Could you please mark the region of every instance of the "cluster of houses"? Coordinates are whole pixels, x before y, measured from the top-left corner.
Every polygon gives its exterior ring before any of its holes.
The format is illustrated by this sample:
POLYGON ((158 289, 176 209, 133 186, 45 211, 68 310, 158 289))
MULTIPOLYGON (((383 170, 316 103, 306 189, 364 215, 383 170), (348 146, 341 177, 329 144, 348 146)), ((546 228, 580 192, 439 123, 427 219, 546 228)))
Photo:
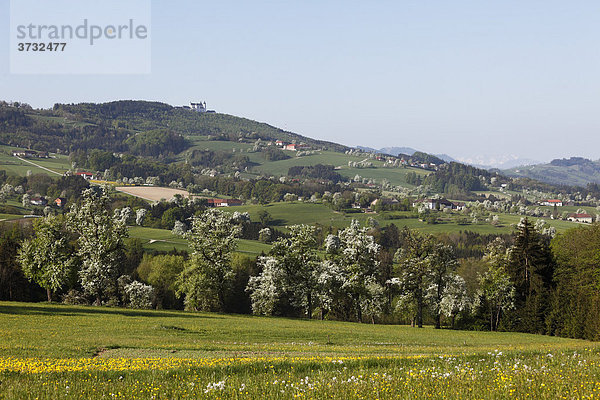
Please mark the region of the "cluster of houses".
MULTIPOLYGON (((403 158, 400 159, 400 164, 402 165, 429 170, 433 170, 434 171, 438 170, 438 165, 434 163, 425 163, 409 162, 403 158)), ((389 160, 388 159, 388 163, 393 163, 393 161, 389 160)))
POLYGON ((445 209, 458 210, 462 210, 466 207, 465 203, 461 202, 453 202, 443 198, 438 198, 436 199, 432 198, 427 199, 420 199, 413 202, 413 207, 418 207, 422 205, 427 209, 434 210, 441 210, 445 209))
MULTIPOLYGON (((585 223, 590 223, 594 222, 594 218, 592 215, 585 213, 572 213, 567 215, 567 220, 572 222, 585 223)), ((565 205, 563 201, 559 199, 547 199, 539 202, 539 206, 544 206, 561 207, 565 205)))
MULTIPOLYGON (((295 143, 287 143, 280 140, 274 141, 274 145, 284 150, 288 150, 295 151, 304 150, 308 149, 309 146, 304 143, 297 144, 295 143)), ((269 144, 272 145, 272 143, 269 144)))
MULTIPOLYGON (((437 210, 449 209, 454 210, 463 210, 466 206, 466 204, 462 202, 453 202, 446 199, 441 198, 439 199, 422 199, 416 200, 412 203, 413 207, 417 207, 424 205, 426 209, 437 210)), ((372 212, 375 207, 379 205, 385 206, 398 204, 400 202, 394 198, 382 198, 384 197, 373 200, 369 207, 364 210, 368 213, 372 212)), ((354 203, 351 208, 358 209, 362 208, 359 203, 354 203)))
MULTIPOLYGON (((48 204, 48 200, 44 197, 34 197, 30 198, 29 203, 34 206, 47 206, 48 204)), ((66 203, 66 199, 59 197, 54 200, 53 204, 59 208, 63 208, 64 207, 66 203)))
POLYGON ((49 156, 48 152, 41 151, 39 152, 32 150, 22 149, 24 150, 16 150, 12 151, 12 155, 15 157, 26 158, 49 158, 49 156))

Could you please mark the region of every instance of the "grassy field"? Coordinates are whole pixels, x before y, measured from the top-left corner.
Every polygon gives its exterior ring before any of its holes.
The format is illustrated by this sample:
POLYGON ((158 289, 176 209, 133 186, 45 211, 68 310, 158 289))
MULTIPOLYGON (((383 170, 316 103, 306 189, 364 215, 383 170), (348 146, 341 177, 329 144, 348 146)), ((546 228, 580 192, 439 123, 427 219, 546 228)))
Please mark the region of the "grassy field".
POLYGON ((552 337, 512 333, 475 332, 410 328, 406 326, 379 325, 168 311, 139 311, 111 308, 0 302, 0 399, 35 398, 44 399, 67 398, 142 398, 146 399, 199 398, 285 399, 290 398, 380 399, 397 398, 416 399, 429 398, 597 398, 600 387, 600 344, 552 337))
MULTIPOLYGON (((416 218, 391 219, 390 216, 410 216, 411 212, 398 212, 345 214, 341 212, 337 212, 322 204, 295 202, 281 202, 264 205, 248 205, 224 208, 225 212, 248 212, 253 221, 258 221, 258 213, 262 210, 268 211, 272 219, 270 226, 283 231, 287 231, 287 226, 298 224, 318 224, 343 228, 349 226, 352 219, 356 219, 366 226, 368 218, 375 218, 383 227, 392 223, 401 228, 406 227, 433 234, 469 231, 485 234, 503 234, 513 232, 521 217, 516 215, 499 214, 500 222, 499 226, 494 226, 487 222, 481 222, 477 224, 459 224, 456 216, 448 216, 440 214, 442 220, 435 224, 429 224, 416 218)), ((130 237, 141 239, 144 249, 157 251, 184 250, 189 250, 185 239, 175 236, 168 230, 134 226, 129 229, 130 237)), ((251 256, 257 256, 262 252, 267 253, 270 249, 269 245, 257 241, 241 239, 239 243, 237 252, 251 256)), ((556 228, 559 233, 579 225, 571 222, 545 219, 548 223, 556 228)), ((530 218, 534 223, 538 218, 530 218)))
MULTIPOLYGON (((272 221, 269 225, 280 228, 291 225, 300 224, 313 224, 318 223, 329 226, 343 227, 348 226, 352 218, 343 213, 334 211, 328 207, 322 204, 318 204, 297 202, 280 202, 264 205, 246 205, 233 207, 223 208, 224 211, 231 212, 248 212, 252 221, 258 221, 258 214, 261 210, 265 210, 271 215, 272 221)), ((357 219, 366 221, 365 214, 353 214, 357 219)))
POLYGON ((49 116, 45 116, 34 114, 28 114, 28 116, 38 120, 51 122, 60 124, 68 127, 79 128, 92 125, 94 124, 83 122, 70 120, 66 118, 62 117, 49 116))
POLYGON ((189 136, 188 138, 193 146, 185 152, 195 149, 204 150, 206 149, 214 151, 233 151, 234 148, 237 152, 244 151, 244 152, 253 147, 253 144, 247 143, 243 143, 228 141, 223 141, 209 140, 204 136, 189 136))
MULTIPOLYGON (((174 249, 189 251, 189 248, 185 239, 174 235, 168 230, 134 226, 129 228, 129 233, 131 238, 137 238, 141 240, 144 248, 148 250, 163 251, 170 251, 174 249)), ((263 252, 268 253, 270 249, 269 245, 257 241, 242 239, 240 238, 236 252, 255 257, 263 252)))
POLYGON ((70 167, 70 163, 68 157, 63 155, 53 155, 57 158, 40 159, 36 158, 21 160, 13 156, 11 151, 19 149, 15 147, 5 146, 0 146, 0 170, 6 170, 8 174, 22 176, 26 176, 29 170, 30 172, 35 174, 40 173, 46 174, 52 177, 57 177, 67 171, 70 167), (43 167, 55 172, 54 174, 44 169, 32 164, 33 163, 43 167))
POLYGON ((414 172, 418 175, 425 176, 431 172, 418 168, 414 168, 410 167, 406 168, 350 168, 346 166, 337 171, 343 176, 349 178, 354 178, 357 174, 363 178, 374 179, 377 183, 381 183, 384 178, 392 185, 411 188, 415 186, 406 182, 406 174, 409 172, 414 172))
MULTIPOLYGON (((402 219, 392 219, 388 217, 395 215, 400 216, 410 214, 405 212, 368 213, 359 213, 347 214, 335 211, 325 205, 318 203, 286 202, 279 202, 265 205, 247 205, 227 208, 223 211, 232 212, 236 211, 249 213, 252 220, 257 222, 259 211, 264 210, 268 211, 274 221, 270 225, 279 228, 296 224, 318 224, 341 228, 349 226, 352 219, 356 219, 365 224, 370 217, 374 218, 383 226, 393 223, 399 227, 407 227, 429 233, 455 232, 468 230, 484 234, 493 233, 502 234, 512 232, 520 220, 520 215, 499 214, 500 222, 499 226, 493 226, 489 223, 482 221, 477 224, 468 224, 462 225, 458 223, 458 216, 454 215, 450 216, 440 213, 441 221, 435 224, 428 224, 416 218, 402 219)), ((577 225, 567 221, 553 220, 546 218, 546 222, 561 232, 577 225)), ((538 218, 530 218, 534 223, 538 218)))
MULTIPOLYGON (((589 206, 563 206, 561 207, 557 207, 557 212, 561 215, 565 212, 572 213, 576 213, 577 210, 582 209, 593 216, 595 216, 595 214, 600 213, 600 211, 595 208, 597 207, 589 206)), ((550 206, 540 206, 540 209, 544 210, 548 210, 552 212, 554 208, 550 206)))
POLYGON ((286 151, 284 152, 293 158, 283 160, 263 162, 262 165, 258 166, 253 169, 255 171, 261 172, 265 174, 279 176, 287 175, 289 168, 293 166, 303 166, 321 164, 326 165, 343 166, 347 166, 349 160, 358 162, 365 158, 359 157, 336 152, 326 151, 317 152, 317 154, 299 157, 296 157, 296 152, 292 151, 286 151))
POLYGON ((3 221, 7 221, 19 219, 23 218, 23 215, 7 214, 1 214, 0 212, 0 222, 3 221))
POLYGON ((203 136, 189 136, 193 146, 178 157, 185 160, 185 154, 194 149, 207 149, 215 151, 240 152, 249 157, 250 161, 260 164, 251 169, 250 176, 255 177, 262 174, 277 176, 286 176, 291 166, 303 166, 320 164, 333 165, 340 168, 338 172, 345 177, 352 178, 357 174, 365 178, 374 179, 379 182, 386 178, 391 184, 409 187, 414 186, 406 183, 406 173, 412 171, 420 175, 426 175, 431 172, 416 168, 383 168, 384 162, 376 160, 369 159, 363 155, 348 155, 343 153, 330 151, 319 151, 315 154, 307 156, 297 157, 297 151, 284 151, 292 158, 276 161, 266 161, 262 152, 247 152, 248 149, 252 148, 254 144, 237 142, 208 140, 203 136), (359 162, 364 160, 371 162, 376 168, 348 168, 348 161, 359 162))

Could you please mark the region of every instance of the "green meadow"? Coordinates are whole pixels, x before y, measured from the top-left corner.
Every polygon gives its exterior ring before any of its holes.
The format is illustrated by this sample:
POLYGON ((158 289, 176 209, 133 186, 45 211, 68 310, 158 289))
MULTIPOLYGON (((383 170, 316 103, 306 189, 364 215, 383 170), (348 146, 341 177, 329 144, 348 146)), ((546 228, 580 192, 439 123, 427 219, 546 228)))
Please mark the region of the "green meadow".
POLYGON ((406 176, 408 172, 414 172, 419 176, 424 177, 432 172, 423 169, 410 167, 404 168, 378 167, 380 168, 351 168, 346 166, 337 171, 343 176, 349 178, 353 178, 357 175, 363 178, 372 179, 379 183, 381 183, 384 179, 394 186, 400 186, 410 188, 415 186, 406 182, 406 176))
POLYGON ((29 171, 33 174, 41 173, 46 174, 52 177, 57 177, 65 173, 70 167, 70 163, 68 157, 63 155, 58 155, 52 154, 52 156, 57 158, 28 158, 22 160, 12 155, 12 150, 19 150, 15 147, 5 146, 0 146, 0 170, 6 170, 9 175, 26 176, 29 171), (53 173, 37 166, 43 167, 55 172, 53 173))
MULTIPOLYGON (((501 234, 513 232, 515 225, 519 223, 521 216, 508 214, 499 214, 499 223, 496 227, 482 220, 473 225, 472 218, 467 217, 468 223, 463 224, 461 220, 463 216, 456 214, 437 213, 438 222, 434 224, 429 224, 416 218, 413 213, 405 212, 355 213, 347 213, 335 211, 322 203, 305 203, 296 201, 292 202, 281 202, 262 205, 247 205, 225 208, 224 211, 235 212, 233 211, 248 212, 253 221, 258 221, 259 211, 264 210, 271 214, 272 221, 270 225, 280 229, 290 225, 299 224, 318 224, 341 228, 349 226, 352 219, 356 219, 365 225, 370 217, 378 221, 382 227, 392 223, 399 227, 406 227, 419 230, 428 233, 471 231, 484 234, 494 233, 501 234)), ((561 232, 577 225, 567 221, 545 219, 546 222, 561 232)), ((531 217, 530 219, 535 222, 538 218, 531 217)))
MULTIPOLYGON (((168 230, 134 226, 129 228, 129 234, 131 238, 137 238, 142 242, 142 246, 147 250, 164 251, 170 251, 174 249, 179 250, 190 251, 186 239, 177 236, 173 234, 168 230)), ((259 255, 263 252, 268 253, 270 249, 269 245, 257 241, 242 239, 240 238, 236 252, 250 256, 255 257, 259 255)))
MULTIPOLYGON (((382 227, 393 223, 399 228, 406 227, 430 234, 455 233, 462 231, 470 231, 482 234, 505 234, 513 232, 522 217, 517 215, 499 214, 499 224, 495 226, 485 221, 480 221, 476 224, 472 223, 470 217, 468 223, 462 223, 460 215, 439 213, 438 223, 430 224, 417 218, 410 212, 352 213, 338 212, 320 203, 305 203, 296 201, 272 203, 264 205, 247 205, 223 208, 227 212, 248 212, 252 221, 258 221, 260 212, 264 210, 270 214, 271 218, 270 226, 285 232, 290 225, 303 224, 317 224, 342 228, 349 226, 352 219, 358 219, 363 225, 368 223, 369 218, 374 218, 382 227)), ((130 237, 140 239, 144 248, 148 250, 165 251, 176 250, 188 250, 185 239, 175 236, 168 230, 134 226, 130 228, 130 237)), ((241 239, 239 243, 237 252, 253 256, 269 252, 270 246, 257 241, 241 239)), ((568 221, 544 219, 548 224, 556 228, 559 233, 579 225, 568 221)), ((534 223, 539 218, 530 218, 534 223)))
POLYGON ((356 323, 170 311, 144 311, 115 308, 0 302, 0 399, 109 398, 171 399, 175 398, 246 399, 283 399, 300 398, 335 399, 508 398, 596 398, 600 389, 600 344, 585 341, 516 333, 459 331, 412 328, 408 326, 360 324, 356 323))

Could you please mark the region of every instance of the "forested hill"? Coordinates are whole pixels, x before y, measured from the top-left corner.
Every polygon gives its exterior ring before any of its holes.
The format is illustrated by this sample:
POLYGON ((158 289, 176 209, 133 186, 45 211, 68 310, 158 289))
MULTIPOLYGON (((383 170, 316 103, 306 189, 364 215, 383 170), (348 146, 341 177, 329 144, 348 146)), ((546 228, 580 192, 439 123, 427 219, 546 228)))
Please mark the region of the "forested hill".
POLYGON ((513 168, 508 170, 502 171, 503 174, 513 177, 525 177, 553 184, 585 186, 590 183, 600 184, 600 160, 594 161, 579 157, 572 157, 568 159, 556 159, 547 164, 541 164, 529 166, 513 168))
POLYGON ((346 151, 348 147, 334 143, 310 138, 274 127, 268 124, 255 121, 249 119, 226 114, 214 113, 197 113, 182 107, 174 107, 164 103, 156 102, 122 100, 100 104, 89 103, 73 104, 56 104, 53 108, 54 113, 72 120, 96 124, 102 124, 109 120, 117 127, 135 131, 142 131, 156 129, 170 129, 182 135, 204 135, 227 140, 236 140, 240 137, 251 139, 276 140, 282 140, 288 142, 302 142, 317 147, 321 147, 336 151, 346 151))
POLYGON ((100 104, 89 103, 73 104, 55 104, 52 109, 33 109, 25 105, 14 106, 0 103, 0 143, 46 151, 58 151, 68 153, 77 150, 100 149, 108 151, 127 152, 138 155, 154 156, 178 153, 187 147, 183 137, 191 135, 204 135, 217 139, 234 141, 241 137, 247 139, 282 140, 288 142, 303 142, 309 145, 335 151, 347 151, 348 147, 330 142, 313 139, 282 130, 267 124, 225 114, 211 113, 200 114, 184 108, 157 102, 123 100, 100 104), (144 131, 145 138, 131 139, 144 131), (150 141, 149 146, 140 146, 140 142, 150 141))
MULTIPOLYGON (((175 165, 183 163, 199 174, 205 168, 210 168, 220 174, 245 173, 257 177, 267 174, 283 176, 292 167, 300 167, 300 176, 310 175, 314 172, 306 168, 320 164, 328 168, 357 169, 349 175, 358 175, 381 181, 386 180, 414 185, 428 184, 435 192, 458 196, 477 190, 485 190, 493 175, 486 171, 456 163, 446 163, 440 158, 417 151, 412 156, 383 158, 373 155, 357 155, 355 150, 340 144, 313 139, 279 129, 268 124, 230 115, 217 113, 198 113, 183 107, 176 107, 160 102, 121 100, 105 103, 55 104, 52 109, 34 109, 25 104, 0 102, 0 145, 66 154, 81 168, 97 171, 103 171, 118 167, 120 176, 132 178, 131 174, 137 177, 156 176, 168 170, 174 173, 181 169, 175 165), (291 152, 285 153, 279 148, 265 144, 277 140, 289 143, 306 144, 312 157, 291 152), (402 168, 399 158, 405 158, 409 166, 428 171, 422 176, 402 168), (348 166, 348 162, 358 164, 353 158, 370 157, 375 163, 348 166), (295 160, 281 166, 272 163, 292 158, 295 160), (331 152, 353 154, 339 157, 331 152)), ((343 176, 336 172, 320 179, 340 180, 343 176)), ((504 177, 496 176, 496 183, 510 183, 504 177)), ((168 182, 181 178, 170 173, 168 182)), ((342 179, 348 179, 348 172, 342 179)))

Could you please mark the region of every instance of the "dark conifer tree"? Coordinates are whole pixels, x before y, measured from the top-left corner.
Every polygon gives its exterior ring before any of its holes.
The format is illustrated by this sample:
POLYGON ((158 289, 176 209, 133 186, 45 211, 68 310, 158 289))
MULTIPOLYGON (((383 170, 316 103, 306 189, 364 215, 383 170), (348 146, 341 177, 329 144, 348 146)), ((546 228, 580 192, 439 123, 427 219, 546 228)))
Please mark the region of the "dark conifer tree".
POLYGON ((514 244, 511 248, 508 266, 508 272, 516 289, 516 308, 509 323, 515 330, 534 333, 545 333, 545 316, 548 311, 553 271, 553 264, 548 239, 539 233, 526 217, 519 225, 516 235, 514 244))

